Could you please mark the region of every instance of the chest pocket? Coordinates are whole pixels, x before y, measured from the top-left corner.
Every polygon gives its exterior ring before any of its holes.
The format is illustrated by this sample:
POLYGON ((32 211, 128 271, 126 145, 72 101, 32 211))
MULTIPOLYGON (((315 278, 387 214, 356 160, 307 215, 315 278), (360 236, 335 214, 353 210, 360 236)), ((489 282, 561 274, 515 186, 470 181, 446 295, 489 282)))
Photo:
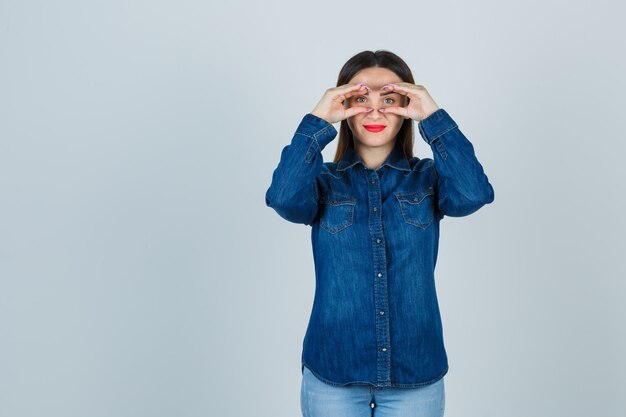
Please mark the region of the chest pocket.
POLYGON ((320 227, 330 233, 335 234, 351 226, 354 221, 354 214, 356 202, 355 198, 350 196, 336 193, 330 193, 320 198, 320 227))
POLYGON ((418 191, 410 192, 400 192, 395 194, 404 222, 416 226, 420 228, 425 229, 432 223, 434 215, 434 191, 432 186, 418 191))

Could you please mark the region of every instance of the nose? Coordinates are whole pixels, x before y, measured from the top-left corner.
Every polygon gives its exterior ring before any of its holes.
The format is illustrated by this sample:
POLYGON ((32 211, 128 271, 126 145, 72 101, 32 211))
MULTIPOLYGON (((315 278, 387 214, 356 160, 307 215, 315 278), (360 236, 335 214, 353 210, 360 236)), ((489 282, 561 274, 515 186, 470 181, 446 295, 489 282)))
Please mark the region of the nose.
POLYGON ((374 114, 383 114, 385 113, 379 112, 379 109, 381 109, 385 107, 384 105, 385 104, 378 101, 374 101, 373 103, 367 105, 366 107, 373 109, 367 113, 371 115, 374 114))
POLYGON ((376 119, 382 117, 383 113, 378 110, 383 106, 378 106, 375 105, 367 107, 372 110, 365 112, 365 116, 366 114, 368 118, 371 118, 376 119))

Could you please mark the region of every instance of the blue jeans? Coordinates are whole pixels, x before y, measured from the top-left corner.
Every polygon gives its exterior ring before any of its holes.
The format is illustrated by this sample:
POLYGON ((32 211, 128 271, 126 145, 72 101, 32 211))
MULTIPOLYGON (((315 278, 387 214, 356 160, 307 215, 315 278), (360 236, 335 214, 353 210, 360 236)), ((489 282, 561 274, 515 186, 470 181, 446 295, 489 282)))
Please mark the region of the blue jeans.
POLYGON ((434 383, 416 388, 377 388, 372 386, 358 385, 337 386, 328 384, 318 379, 308 368, 304 367, 301 388, 301 408, 303 417, 440 417, 444 416, 445 400, 444 378, 440 379, 434 383))

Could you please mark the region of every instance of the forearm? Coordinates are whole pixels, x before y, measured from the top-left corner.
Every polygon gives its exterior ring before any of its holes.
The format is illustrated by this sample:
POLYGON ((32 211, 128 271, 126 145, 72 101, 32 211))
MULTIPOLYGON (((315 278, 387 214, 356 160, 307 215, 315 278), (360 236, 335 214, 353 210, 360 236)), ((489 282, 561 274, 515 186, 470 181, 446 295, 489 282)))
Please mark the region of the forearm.
POLYGON ((434 167, 437 179, 437 198, 439 211, 445 215, 457 217, 471 214, 484 205, 490 203, 494 200, 494 190, 475 154, 474 147, 461 131, 456 123, 444 109, 439 109, 426 118, 419 122, 419 131, 423 139, 432 147, 434 159, 434 167))
POLYGON ((317 213, 319 193, 317 187, 317 178, 322 169, 323 163, 322 150, 337 134, 336 129, 327 121, 309 113, 304 116, 297 129, 290 144, 283 148, 278 166, 273 172, 272 181, 265 195, 266 206, 273 208, 279 215, 289 221, 296 223, 311 224, 317 213))

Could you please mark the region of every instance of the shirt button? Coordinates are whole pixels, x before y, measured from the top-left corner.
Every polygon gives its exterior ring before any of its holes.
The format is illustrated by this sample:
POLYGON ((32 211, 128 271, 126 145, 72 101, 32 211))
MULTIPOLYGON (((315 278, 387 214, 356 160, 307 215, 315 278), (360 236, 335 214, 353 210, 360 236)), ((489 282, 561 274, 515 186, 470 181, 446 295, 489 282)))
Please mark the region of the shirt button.
POLYGON ((383 347, 381 350, 384 352, 388 351, 386 350, 388 349, 383 347))
POLYGON ((380 311, 379 313, 381 316, 384 315, 384 311, 380 311))
POLYGON ((378 237, 376 240, 377 243, 380 243, 381 241, 380 237, 379 239, 378 237))
POLYGON ((375 408, 375 404, 376 403, 372 402, 371 401, 370 406, 372 409, 375 408))
POLYGON ((373 211, 378 211, 378 209, 379 208, 375 207, 374 206, 373 211))
POLYGON ((382 277, 382 273, 378 273, 378 277, 382 277))
POLYGON ((371 183, 374 184, 376 183, 376 180, 371 180, 371 183))

